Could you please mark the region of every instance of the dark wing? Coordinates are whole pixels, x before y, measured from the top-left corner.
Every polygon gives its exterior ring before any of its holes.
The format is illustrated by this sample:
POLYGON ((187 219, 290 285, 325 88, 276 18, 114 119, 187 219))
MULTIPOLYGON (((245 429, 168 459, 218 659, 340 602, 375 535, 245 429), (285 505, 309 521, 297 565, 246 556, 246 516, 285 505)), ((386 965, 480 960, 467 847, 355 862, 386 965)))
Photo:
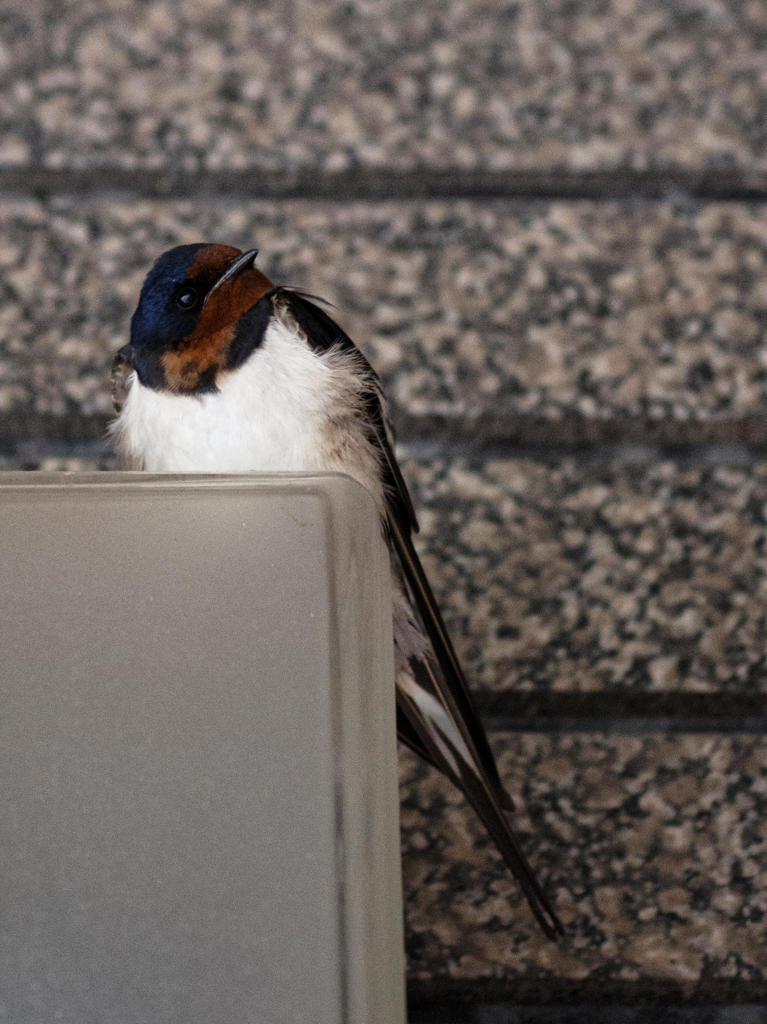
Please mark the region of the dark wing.
POLYGON ((422 657, 408 659, 416 688, 437 697, 454 723, 474 763, 467 761, 465 753, 453 744, 450 758, 443 752, 452 745, 446 732, 436 736, 434 722, 428 720, 415 697, 398 686, 397 699, 398 735, 405 744, 445 774, 469 799, 518 881, 542 929, 552 939, 564 930, 541 888, 512 831, 507 816, 514 806, 501 783, 492 751, 471 700, 469 688, 433 594, 411 539, 418 526, 410 497, 393 451, 393 436, 379 382, 374 370, 341 328, 305 294, 289 289, 277 289, 312 347, 323 352, 334 345, 354 352, 369 386, 365 407, 371 430, 371 439, 378 449, 386 502, 388 541, 399 563, 402 579, 433 650, 422 657))
POLYGON ((471 700, 468 685, 446 629, 439 609, 412 542, 412 533, 419 529, 409 494, 393 451, 392 430, 384 411, 385 405, 378 377, 366 359, 340 327, 305 294, 291 289, 277 289, 278 293, 286 296, 288 307, 312 347, 321 351, 337 346, 354 352, 370 385, 366 402, 366 411, 372 430, 371 439, 378 449, 387 507, 387 532, 400 563, 402 571, 446 682, 440 695, 464 734, 467 743, 500 792, 499 797, 506 809, 512 809, 512 802, 501 786, 496 765, 483 728, 478 719, 471 700))
POLYGON ((471 700, 468 685, 446 629, 439 609, 412 542, 412 533, 419 529, 409 494, 393 451, 392 430, 384 411, 385 405, 378 377, 366 359, 340 327, 305 294, 291 289, 277 289, 278 293, 286 296, 288 307, 313 348, 324 351, 333 346, 353 350, 370 385, 365 408, 372 428, 372 440, 378 449, 387 507, 387 532, 400 563, 403 574, 447 684, 440 695, 459 725, 478 761, 500 791, 502 804, 512 810, 512 805, 500 782, 496 765, 483 728, 478 719, 471 700))
POLYGON ((283 298, 314 351, 325 351, 335 346, 353 353, 360 365, 361 375, 369 382, 369 390, 366 396, 366 413, 373 429, 372 439, 379 449, 384 485, 389 513, 402 522, 408 533, 419 530, 411 500, 397 462, 392 453, 391 428, 383 413, 384 406, 379 379, 367 360, 348 336, 330 316, 316 304, 317 298, 295 289, 277 288, 274 293, 283 298))

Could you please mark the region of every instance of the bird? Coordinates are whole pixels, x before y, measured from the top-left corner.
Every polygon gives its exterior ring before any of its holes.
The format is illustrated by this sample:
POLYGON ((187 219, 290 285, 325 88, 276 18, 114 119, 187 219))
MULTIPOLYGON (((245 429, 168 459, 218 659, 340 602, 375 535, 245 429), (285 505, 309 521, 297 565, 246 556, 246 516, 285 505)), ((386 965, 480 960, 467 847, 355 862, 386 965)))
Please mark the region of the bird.
POLYGON ((401 742, 442 773, 465 795, 511 870, 544 934, 553 940, 563 934, 563 926, 528 861, 512 826, 514 803, 504 787, 485 732, 473 704, 465 676, 413 542, 419 522, 395 455, 391 420, 379 378, 362 352, 327 312, 323 301, 297 287, 277 286, 256 266, 257 250, 205 242, 177 246, 162 254, 147 273, 130 327, 130 341, 115 354, 112 367, 112 389, 116 415, 109 429, 122 465, 151 472, 336 471, 353 477, 373 496, 391 561, 397 733, 401 742))

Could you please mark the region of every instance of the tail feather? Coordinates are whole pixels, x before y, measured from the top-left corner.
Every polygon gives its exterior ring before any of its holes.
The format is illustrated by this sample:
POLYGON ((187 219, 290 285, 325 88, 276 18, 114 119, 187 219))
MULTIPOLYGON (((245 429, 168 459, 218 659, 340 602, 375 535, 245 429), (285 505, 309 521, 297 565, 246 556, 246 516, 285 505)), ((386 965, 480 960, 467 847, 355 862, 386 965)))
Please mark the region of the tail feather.
POLYGON ((467 682, 451 641, 432 591, 410 537, 393 521, 391 527, 402 579, 419 614, 440 671, 433 676, 438 694, 472 751, 474 758, 498 790, 498 799, 506 809, 513 810, 513 803, 501 784, 486 735, 477 717, 467 682))
POLYGON ((484 825, 519 884, 534 915, 547 937, 555 939, 565 933, 562 925, 521 848, 509 820, 509 805, 511 801, 496 774, 489 775, 450 718, 446 708, 436 697, 441 693, 439 667, 429 654, 407 659, 407 666, 397 675, 397 696, 400 739, 439 770, 462 791, 484 825))
POLYGON ((465 780, 461 788, 499 850, 509 868, 517 880, 534 915, 547 937, 553 940, 564 935, 564 928, 531 867, 509 823, 506 812, 502 810, 490 789, 480 779, 476 785, 467 785, 465 780))

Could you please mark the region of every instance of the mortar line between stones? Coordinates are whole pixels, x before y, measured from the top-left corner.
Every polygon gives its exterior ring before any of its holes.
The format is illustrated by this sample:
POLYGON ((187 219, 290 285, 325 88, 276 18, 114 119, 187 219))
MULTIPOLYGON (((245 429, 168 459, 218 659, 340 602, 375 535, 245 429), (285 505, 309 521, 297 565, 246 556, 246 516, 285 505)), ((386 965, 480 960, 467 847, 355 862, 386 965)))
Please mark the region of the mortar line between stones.
MULTIPOLYGON (((471 459, 518 458, 545 461, 571 457, 586 461, 613 460, 639 464, 654 461, 700 462, 746 466, 758 459, 767 459, 767 416, 710 423, 658 421, 642 429, 641 418, 623 418, 612 421, 551 422, 524 416, 453 417, 413 416, 395 411, 398 450, 402 459, 467 458, 471 459)), ((0 412, 0 455, 33 458, 39 455, 67 455, 86 458, 104 458, 108 449, 106 434, 109 417, 103 414, 85 414, 74 411, 62 414, 45 413, 22 409, 0 412)))
POLYGON ((516 682, 511 674, 505 690, 479 690, 474 693, 478 709, 491 728, 502 729, 512 726, 542 731, 562 728, 566 722, 579 731, 598 728, 607 718, 624 724, 625 729, 658 731, 666 728, 684 731, 730 731, 762 729, 767 721, 767 691, 736 689, 709 691, 646 691, 629 686, 613 686, 597 690, 515 689, 516 682))
POLYGON ((489 735, 502 732, 553 733, 621 734, 628 735, 668 734, 764 735, 767 731, 767 716, 723 716, 719 717, 655 716, 602 715, 593 717, 583 716, 483 716, 482 721, 489 735))
POLYGON ((56 169, 34 166, 0 167, 0 195, 13 196, 53 195, 83 197, 95 196, 131 199, 141 197, 204 201, 241 201, 245 199, 296 199, 347 202, 351 200, 398 201, 524 199, 561 200, 670 200, 767 201, 767 168, 699 169, 666 167, 644 170, 621 168, 594 171, 468 170, 453 168, 400 171, 394 168, 359 168, 336 172, 309 169, 297 171, 263 170, 177 172, 170 170, 129 169, 107 166, 89 169, 56 169))
POLYGON ((408 1016, 409 1024, 476 1024, 572 1024, 576 1021, 587 1020, 594 1024, 645 1024, 649 1020, 661 1020, 669 1024, 767 1024, 767 1010, 762 1003, 687 1004, 659 1002, 578 1002, 539 1005, 504 1002, 499 1003, 451 1002, 423 1000, 410 1002, 408 1016))

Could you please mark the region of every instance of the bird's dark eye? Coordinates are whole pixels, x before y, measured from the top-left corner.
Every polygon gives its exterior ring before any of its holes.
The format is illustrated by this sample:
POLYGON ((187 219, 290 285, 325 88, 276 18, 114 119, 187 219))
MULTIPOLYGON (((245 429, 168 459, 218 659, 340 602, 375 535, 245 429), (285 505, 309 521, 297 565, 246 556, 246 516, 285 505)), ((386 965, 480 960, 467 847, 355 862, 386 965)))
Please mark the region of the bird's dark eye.
POLYGON ((174 292, 173 300, 176 306, 185 311, 193 309, 199 304, 199 291, 193 286, 187 284, 183 284, 174 292))

